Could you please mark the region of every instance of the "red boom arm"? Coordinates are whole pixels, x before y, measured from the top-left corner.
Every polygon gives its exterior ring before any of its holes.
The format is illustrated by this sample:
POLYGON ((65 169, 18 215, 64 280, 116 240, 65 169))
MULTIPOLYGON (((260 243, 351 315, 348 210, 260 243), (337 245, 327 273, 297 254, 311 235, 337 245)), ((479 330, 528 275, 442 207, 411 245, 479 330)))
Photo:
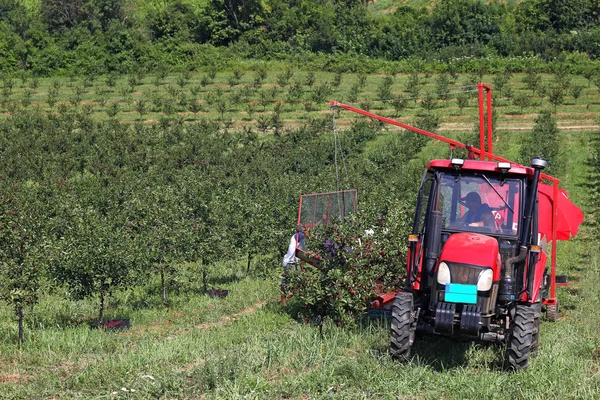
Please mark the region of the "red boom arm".
MULTIPOLYGON (((477 158, 500 162, 509 162, 515 165, 521 165, 493 154, 492 149, 493 140, 492 135, 493 130, 492 123, 491 88, 487 85, 483 83, 477 83, 478 88, 480 131, 480 149, 433 133, 375 114, 332 100, 330 103, 332 108, 337 107, 359 114, 430 137, 443 142, 448 143, 451 149, 457 147, 465 149, 469 152, 469 158, 477 158), (488 148, 484 150, 485 144, 485 113, 484 108, 487 112, 487 140, 488 148)), ((550 239, 553 243, 552 247, 551 262, 551 281, 549 297, 544 304, 556 304, 556 299, 555 295, 556 285, 555 279, 556 275, 556 251, 557 229, 556 223, 558 216, 558 210, 557 206, 559 193, 558 188, 559 180, 542 172, 541 177, 546 180, 552 183, 553 188, 552 205, 552 231, 550 239)))

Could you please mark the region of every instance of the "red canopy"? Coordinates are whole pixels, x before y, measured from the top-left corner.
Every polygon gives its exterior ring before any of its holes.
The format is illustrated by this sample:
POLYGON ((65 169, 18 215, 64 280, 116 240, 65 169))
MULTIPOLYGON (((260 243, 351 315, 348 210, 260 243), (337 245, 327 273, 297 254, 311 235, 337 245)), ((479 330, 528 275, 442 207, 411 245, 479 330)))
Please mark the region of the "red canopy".
MULTIPOLYGON (((577 235, 579 226, 584 221, 584 216, 582 210, 569 200, 567 192, 563 189, 558 188, 556 230, 558 240, 567 240, 577 235)), ((540 234, 550 240, 552 237, 552 208, 554 187, 540 182, 538 192, 538 229, 540 234)))

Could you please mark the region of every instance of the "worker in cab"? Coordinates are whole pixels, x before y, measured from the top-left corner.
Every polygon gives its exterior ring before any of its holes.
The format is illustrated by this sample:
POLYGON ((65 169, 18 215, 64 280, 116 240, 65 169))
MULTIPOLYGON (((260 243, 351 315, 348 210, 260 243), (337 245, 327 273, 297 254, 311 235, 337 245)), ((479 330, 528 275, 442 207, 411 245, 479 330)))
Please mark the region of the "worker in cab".
POLYGON ((450 227, 453 229, 464 229, 465 227, 480 228, 487 228, 492 232, 496 232, 495 218, 491 208, 487 204, 483 203, 480 196, 477 192, 469 192, 467 195, 460 199, 460 203, 469 210, 464 215, 456 220, 450 227))

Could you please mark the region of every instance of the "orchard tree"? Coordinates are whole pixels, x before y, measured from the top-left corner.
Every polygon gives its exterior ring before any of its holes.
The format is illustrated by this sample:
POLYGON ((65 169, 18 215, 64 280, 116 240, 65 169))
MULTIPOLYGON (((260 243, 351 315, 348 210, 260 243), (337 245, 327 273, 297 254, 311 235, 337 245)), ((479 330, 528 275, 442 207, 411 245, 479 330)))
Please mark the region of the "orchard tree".
POLYGON ((156 181, 148 185, 143 192, 145 201, 141 202, 145 209, 143 236, 142 241, 147 252, 146 260, 149 264, 150 270, 160 273, 162 299, 164 306, 168 305, 168 289, 170 277, 175 271, 175 266, 182 263, 195 261, 196 234, 200 225, 199 218, 192 215, 191 206, 187 200, 186 189, 175 177, 170 184, 164 182, 156 181))
POLYGON ((559 135, 560 131, 555 120, 550 111, 546 110, 541 113, 535 120, 535 124, 531 133, 523 137, 520 153, 519 162, 524 165, 529 165, 531 158, 538 156, 545 158, 548 162, 548 166, 545 171, 551 175, 555 175, 562 169, 562 165, 559 160, 560 139, 559 135))
POLYGON ((404 272, 399 258, 397 243, 383 225, 374 227, 364 218, 347 224, 336 224, 307 231, 306 244, 310 257, 318 261, 313 264, 303 264, 298 268, 290 270, 287 278, 299 312, 299 316, 306 321, 316 322, 322 329, 322 324, 327 318, 339 326, 354 326, 359 318, 366 310, 369 302, 379 292, 391 290, 401 287, 404 280, 404 272))
POLYGON ((554 106, 554 113, 556 113, 557 109, 558 106, 564 104, 564 96, 565 96, 563 88, 558 86, 554 86, 550 88, 548 101, 554 106))
POLYGON ((18 328, 18 346, 22 347, 24 330, 23 321, 25 309, 34 305, 38 302, 40 282, 44 274, 47 258, 47 249, 49 241, 46 235, 46 224, 52 216, 53 198, 54 189, 31 182, 20 186, 0 177, 0 298, 6 302, 13 310, 17 318, 18 328))
POLYGON ((450 100, 450 80, 447 74, 442 74, 437 77, 436 82, 435 92, 440 100, 445 101, 450 100))
POLYGON ((523 113, 524 109, 530 106, 531 104, 531 98, 524 93, 520 93, 520 94, 515 95, 512 102, 516 106, 520 108, 520 112, 523 113))
POLYGON ((584 87, 583 85, 576 84, 572 84, 570 88, 570 93, 574 100, 575 105, 577 102, 577 100, 581 95, 583 91, 584 87))
POLYGON ((127 217, 131 207, 131 194, 127 192, 127 182, 122 178, 112 176, 107 172, 99 172, 95 174, 87 174, 78 179, 63 199, 60 219, 55 229, 60 229, 63 233, 55 245, 56 256, 52 264, 52 276, 56 282, 64 282, 73 296, 80 299, 98 295, 99 301, 98 312, 98 323, 103 323, 106 300, 114 289, 129 287, 135 283, 138 274, 135 266, 144 264, 139 260, 145 256, 146 251, 136 234, 127 223, 127 217))
POLYGON ((202 275, 202 280, 205 289, 214 264, 220 261, 234 258, 238 253, 234 246, 232 237, 237 230, 228 221, 238 216, 239 210, 231 210, 228 206, 232 204, 229 198, 229 192, 224 190, 213 183, 209 186, 204 181, 201 185, 192 187, 193 192, 188 193, 197 198, 192 200, 188 195, 188 225, 181 240, 189 244, 185 255, 188 261, 199 262, 199 270, 202 275), (212 188, 212 192, 207 190, 208 186, 212 188))

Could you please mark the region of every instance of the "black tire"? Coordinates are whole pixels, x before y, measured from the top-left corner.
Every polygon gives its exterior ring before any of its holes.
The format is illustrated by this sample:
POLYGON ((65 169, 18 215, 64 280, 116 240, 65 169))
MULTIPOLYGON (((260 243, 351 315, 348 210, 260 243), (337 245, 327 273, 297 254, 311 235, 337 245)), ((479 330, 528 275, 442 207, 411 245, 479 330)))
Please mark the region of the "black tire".
POLYGON ((409 359, 411 354, 411 349, 414 341, 415 331, 413 328, 414 318, 413 294, 409 292, 403 292, 396 295, 392 307, 392 316, 390 342, 390 354, 393 359, 404 361, 409 359))
POLYGON ((542 311, 541 307, 541 303, 537 303, 533 304, 534 312, 534 330, 532 335, 532 339, 531 350, 532 355, 536 355, 539 345, 539 334, 541 315, 542 311))
POLYGON ((535 326, 535 309, 538 303, 532 304, 523 304, 517 305, 514 318, 511 322, 511 329, 509 333, 505 361, 505 368, 508 370, 519 370, 526 369, 529 365, 529 361, 533 346, 535 326))
POLYGON ((546 319, 551 322, 555 322, 558 320, 559 314, 558 300, 556 300, 556 303, 551 305, 547 305, 546 308, 546 319))

